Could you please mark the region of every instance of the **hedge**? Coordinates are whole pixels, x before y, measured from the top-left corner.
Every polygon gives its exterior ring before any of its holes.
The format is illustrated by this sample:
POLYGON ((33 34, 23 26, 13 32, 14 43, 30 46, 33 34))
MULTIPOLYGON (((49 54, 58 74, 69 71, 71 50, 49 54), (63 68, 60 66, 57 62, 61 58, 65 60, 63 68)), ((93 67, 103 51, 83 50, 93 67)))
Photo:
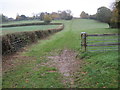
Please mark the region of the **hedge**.
POLYGON ((19 49, 23 47, 32 43, 37 42, 37 40, 44 38, 52 34, 62 30, 64 29, 64 25, 62 24, 63 25, 59 25, 61 26, 55 29, 42 30, 36 31, 22 32, 20 32, 8 34, 1 36, 2 37, 1 41, 2 39, 2 55, 6 55, 11 54, 18 51, 19 49))
POLYGON ((19 24, 7 25, 1 25, 0 27, 4 28, 5 26, 5 28, 8 27, 14 27, 25 26, 38 25, 61 25, 63 23, 47 23, 49 24, 45 23, 25 23, 23 24, 19 24))

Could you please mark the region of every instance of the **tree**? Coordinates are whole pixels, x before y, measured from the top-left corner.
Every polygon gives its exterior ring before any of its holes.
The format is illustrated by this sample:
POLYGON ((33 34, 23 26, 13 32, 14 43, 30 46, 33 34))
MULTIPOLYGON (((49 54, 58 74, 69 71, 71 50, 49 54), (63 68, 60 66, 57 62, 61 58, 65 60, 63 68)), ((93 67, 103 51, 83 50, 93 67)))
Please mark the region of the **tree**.
POLYGON ((88 13, 85 13, 83 10, 80 15, 81 18, 84 19, 88 19, 89 17, 88 13))
POLYGON ((24 15, 19 16, 21 17, 21 20, 27 20, 27 17, 24 15))
POLYGON ((92 15, 89 15, 89 19, 95 19, 96 21, 96 14, 92 15))
POLYGON ((97 9, 97 13, 96 16, 97 20, 102 21, 100 22, 104 22, 109 24, 111 19, 112 14, 111 10, 105 7, 101 7, 97 9))
POLYGON ((67 15, 66 11, 62 11, 60 15, 61 17, 61 19, 66 19, 67 15))
POLYGON ((44 14, 44 21, 47 25, 48 24, 52 21, 52 19, 50 14, 46 14, 45 16, 44 14))
POLYGON ((20 17, 17 13, 16 20, 20 21, 21 20, 27 20, 27 17, 24 15, 20 15, 20 17))
POLYGON ((19 14, 17 14, 16 19, 16 20, 20 20, 20 18, 19 14))
POLYGON ((51 13, 51 17, 53 20, 57 20, 60 19, 60 15, 58 13, 54 12, 51 13))
POLYGON ((59 14, 61 18, 62 19, 66 20, 70 20, 74 17, 71 15, 71 10, 65 10, 67 11, 62 11, 60 12, 59 10, 59 14))
POLYGON ((118 28, 120 28, 120 1, 116 2, 116 7, 118 11, 118 20, 117 25, 118 23, 118 28))
POLYGON ((41 13, 40 14, 40 20, 44 20, 44 17, 45 13, 43 12, 41 13))
POLYGON ((9 21, 14 21, 14 18, 8 18, 9 21))
POLYGON ((111 28, 120 28, 120 1, 115 3, 114 4, 112 14, 111 23, 110 24, 111 28))
POLYGON ((0 17, 2 20, 2 22, 8 22, 9 21, 7 16, 6 16, 2 14, 1 13, 0 17))

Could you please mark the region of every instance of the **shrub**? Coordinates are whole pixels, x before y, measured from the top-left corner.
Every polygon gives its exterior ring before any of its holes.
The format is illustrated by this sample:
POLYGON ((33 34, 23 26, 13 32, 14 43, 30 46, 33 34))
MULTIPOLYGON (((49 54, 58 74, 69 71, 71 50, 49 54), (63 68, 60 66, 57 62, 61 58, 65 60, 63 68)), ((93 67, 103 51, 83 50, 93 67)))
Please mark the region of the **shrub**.
POLYGON ((44 22, 47 24, 49 24, 52 20, 51 16, 47 14, 48 15, 44 15, 44 22))

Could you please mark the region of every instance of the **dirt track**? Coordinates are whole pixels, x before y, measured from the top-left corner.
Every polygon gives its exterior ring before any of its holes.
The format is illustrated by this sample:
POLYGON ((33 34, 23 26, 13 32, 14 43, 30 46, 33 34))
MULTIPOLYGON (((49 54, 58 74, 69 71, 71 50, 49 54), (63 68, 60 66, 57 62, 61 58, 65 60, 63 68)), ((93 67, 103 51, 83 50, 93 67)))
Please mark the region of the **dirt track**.
MULTIPOLYGON (((59 55, 57 54, 56 56, 55 52, 50 52, 53 54, 50 56, 45 57, 48 58, 48 62, 44 63, 44 64, 45 66, 56 67, 56 69, 57 67, 59 74, 60 72, 63 77, 62 81, 67 89, 69 87, 73 88, 76 87, 74 83, 74 80, 75 74, 80 68, 80 64, 81 60, 76 59, 76 57, 77 53, 74 51, 66 49, 65 49, 61 51, 59 55)), ((27 57, 19 55, 19 52, 14 55, 8 58, 7 56, 7 58, 9 62, 5 63, 4 63, 3 67, 3 71, 5 71, 16 67, 16 65, 21 64, 27 61, 27 62, 33 59, 33 57, 27 57), (20 59, 19 63, 14 63, 16 60, 17 59, 19 60, 20 59)), ((43 63, 39 64, 42 65, 43 63)))
POLYGON ((60 55, 56 56, 50 56, 48 57, 51 61, 49 64, 57 68, 61 74, 62 74, 64 78, 63 77, 63 82, 66 86, 67 85, 69 84, 71 88, 72 87, 73 89, 74 85, 74 80, 73 76, 75 73, 80 67, 80 60, 77 60, 76 57, 77 54, 73 51, 65 49, 66 50, 61 51, 60 55))

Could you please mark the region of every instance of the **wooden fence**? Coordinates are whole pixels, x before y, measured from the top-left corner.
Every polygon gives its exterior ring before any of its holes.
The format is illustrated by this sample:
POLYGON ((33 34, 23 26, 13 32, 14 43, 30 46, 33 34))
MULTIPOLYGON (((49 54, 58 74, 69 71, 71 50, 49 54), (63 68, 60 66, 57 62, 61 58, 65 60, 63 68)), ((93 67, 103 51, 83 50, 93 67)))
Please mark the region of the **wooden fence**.
POLYGON ((103 51, 114 50, 118 50, 118 45, 119 47, 120 43, 118 39, 118 37, 120 34, 88 34, 85 32, 81 32, 81 50, 84 51, 103 51), (91 48, 95 50, 93 50, 89 50, 90 47, 93 47, 91 48), (96 50, 94 49, 99 49, 101 50, 96 50), (90 39, 88 38, 91 37, 90 39), (106 38, 107 36, 107 40, 106 38), (101 38, 98 38, 99 37, 101 38))

